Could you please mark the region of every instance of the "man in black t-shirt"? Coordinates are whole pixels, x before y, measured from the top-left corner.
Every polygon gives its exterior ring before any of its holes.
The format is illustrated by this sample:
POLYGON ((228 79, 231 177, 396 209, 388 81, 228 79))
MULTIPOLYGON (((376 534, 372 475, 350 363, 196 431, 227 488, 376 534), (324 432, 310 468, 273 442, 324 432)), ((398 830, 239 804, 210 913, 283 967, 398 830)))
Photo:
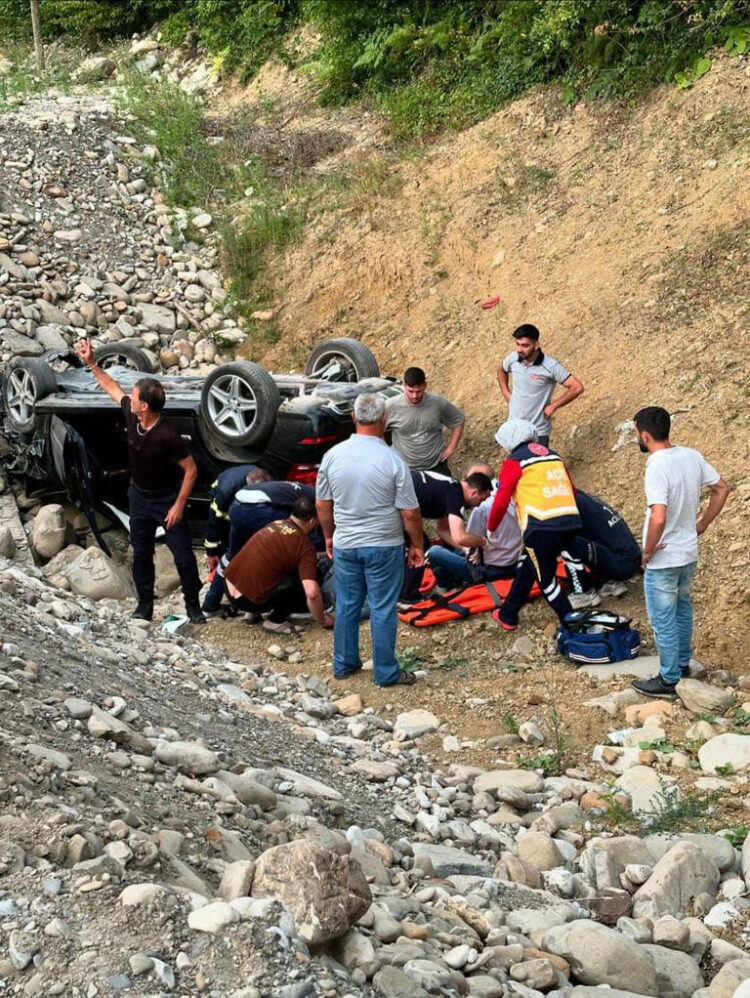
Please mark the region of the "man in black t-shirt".
MULTIPOLYGON (((435 520, 438 534, 447 545, 454 548, 484 548, 487 544, 486 537, 468 533, 464 527, 463 508, 475 508, 491 495, 492 483, 489 477, 481 472, 474 472, 460 482, 448 476, 432 471, 412 471, 412 480, 423 519, 435 520)), ((416 569, 406 568, 403 587, 399 603, 401 607, 417 601, 424 571, 424 565, 416 569)), ((429 540, 425 537, 425 551, 431 546, 429 540)))
POLYGON ((126 427, 131 477, 131 484, 128 492, 131 542, 133 549, 133 576, 139 601, 132 617, 150 621, 153 615, 155 569, 153 560, 157 527, 161 526, 166 530, 165 540, 172 553, 178 571, 189 618, 196 623, 204 623, 205 619, 200 609, 199 596, 201 585, 186 510, 188 500, 197 476, 197 467, 183 439, 162 415, 165 399, 164 387, 154 378, 140 379, 129 396, 113 378, 98 366, 89 340, 82 340, 77 353, 91 371, 100 387, 116 402, 121 405, 126 427))

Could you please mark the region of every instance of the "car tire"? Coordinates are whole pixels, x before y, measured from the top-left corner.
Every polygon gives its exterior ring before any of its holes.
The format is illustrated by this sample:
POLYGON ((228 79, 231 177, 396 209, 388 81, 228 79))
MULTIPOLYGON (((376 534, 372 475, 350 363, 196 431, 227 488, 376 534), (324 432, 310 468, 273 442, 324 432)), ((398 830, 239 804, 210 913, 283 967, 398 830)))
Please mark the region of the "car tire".
POLYGON ((305 368, 306 375, 336 382, 354 382, 369 378, 379 377, 380 373, 379 364, 373 353, 360 341, 349 338, 337 338, 323 343, 313 349, 307 361, 305 368))
POLYGON ((36 428, 37 416, 35 409, 36 403, 56 391, 57 383, 55 373, 47 363, 38 359, 22 358, 14 361, 4 378, 3 391, 3 398, 6 415, 12 427, 23 434, 31 432, 36 428))
POLYGON ((144 350, 131 344, 115 342, 96 348, 94 355, 97 362, 103 369, 119 366, 147 374, 154 374, 154 367, 150 359, 144 350))
POLYGON ((212 438, 225 445, 244 447, 258 444, 269 437, 275 425, 281 397, 278 387, 269 373, 259 365, 248 362, 237 361, 218 366, 206 378, 201 392, 200 421, 204 438, 209 445, 212 438))

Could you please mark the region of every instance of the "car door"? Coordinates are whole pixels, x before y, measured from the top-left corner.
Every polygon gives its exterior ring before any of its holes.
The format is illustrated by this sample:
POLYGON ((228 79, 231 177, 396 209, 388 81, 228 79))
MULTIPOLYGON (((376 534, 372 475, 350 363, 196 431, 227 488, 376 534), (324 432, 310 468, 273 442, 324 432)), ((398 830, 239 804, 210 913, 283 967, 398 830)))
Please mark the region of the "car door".
POLYGON ((70 425, 57 416, 51 416, 49 443, 52 460, 57 476, 64 487, 69 499, 84 515, 100 548, 109 556, 110 550, 104 538, 96 517, 96 505, 93 489, 93 474, 83 437, 70 425))

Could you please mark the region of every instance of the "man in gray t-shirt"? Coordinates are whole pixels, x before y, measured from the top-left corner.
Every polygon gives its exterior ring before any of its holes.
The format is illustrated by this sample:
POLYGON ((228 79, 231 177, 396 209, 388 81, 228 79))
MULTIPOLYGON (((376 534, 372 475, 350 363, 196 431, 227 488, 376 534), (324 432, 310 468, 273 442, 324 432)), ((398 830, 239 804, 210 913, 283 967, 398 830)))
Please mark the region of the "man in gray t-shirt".
POLYGON ((516 350, 507 356, 497 371, 498 382, 505 400, 509 403, 509 417, 524 419, 533 423, 537 430, 539 442, 546 446, 549 442, 551 427, 550 417, 560 408, 567 405, 584 392, 583 384, 557 361, 543 353, 539 345, 540 333, 535 325, 524 324, 516 328, 512 335, 516 343, 516 350), (567 390, 553 402, 552 397, 558 383, 567 390), (512 378, 512 391, 508 378, 512 378))
POLYGON ((456 449, 464 429, 465 417, 463 412, 443 397, 427 392, 426 374, 420 367, 409 367, 404 374, 404 394, 389 399, 386 405, 386 432, 390 433, 393 446, 403 457, 413 471, 435 471, 453 477, 447 463, 456 449), (447 444, 444 438, 444 427, 451 431, 447 444))
POLYGON ((397 603, 404 576, 404 531, 409 537, 408 565, 415 569, 424 562, 422 519, 409 468, 400 456, 384 442, 385 404, 382 396, 367 394, 357 397, 354 413, 356 434, 327 452, 319 469, 316 490, 316 505, 328 555, 334 559, 336 590, 336 610, 334 630, 334 677, 341 680, 362 668, 358 642, 359 621, 365 598, 369 600, 375 682, 381 686, 413 684, 414 675, 401 669, 395 653, 397 625, 397 603))

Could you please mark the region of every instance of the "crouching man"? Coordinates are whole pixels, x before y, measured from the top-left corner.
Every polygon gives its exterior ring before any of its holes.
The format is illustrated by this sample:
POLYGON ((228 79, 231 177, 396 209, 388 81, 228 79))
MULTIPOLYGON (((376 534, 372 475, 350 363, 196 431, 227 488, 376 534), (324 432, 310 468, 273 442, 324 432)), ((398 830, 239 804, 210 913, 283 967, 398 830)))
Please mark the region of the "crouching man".
POLYGON ((308 535, 319 526, 314 498, 302 495, 295 503, 290 518, 271 522, 252 536, 227 566, 225 574, 228 594, 239 608, 254 614, 270 613, 263 625, 265 629, 278 633, 293 633, 298 629, 287 619, 291 613, 309 612, 322 627, 331 628, 334 620, 325 612, 317 572, 317 556, 308 535))

